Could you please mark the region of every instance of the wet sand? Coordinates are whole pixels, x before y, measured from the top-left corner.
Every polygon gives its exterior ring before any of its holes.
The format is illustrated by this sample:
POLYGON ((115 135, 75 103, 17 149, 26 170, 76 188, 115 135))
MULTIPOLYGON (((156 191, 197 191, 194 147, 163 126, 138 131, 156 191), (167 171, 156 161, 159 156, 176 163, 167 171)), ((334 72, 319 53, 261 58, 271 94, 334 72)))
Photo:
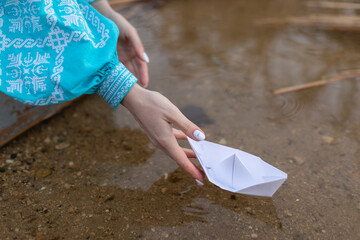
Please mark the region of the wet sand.
POLYGON ((160 8, 146 7, 131 20, 141 36, 150 59, 150 88, 161 92, 176 104, 192 120, 206 132, 208 140, 225 144, 257 155, 267 162, 288 173, 288 179, 272 198, 257 198, 226 192, 206 181, 204 188, 197 186, 193 179, 164 154, 152 148, 146 136, 124 108, 113 111, 98 96, 87 96, 53 118, 35 127, 0 150, 0 239, 246 239, 360 239, 360 124, 360 82, 356 80, 343 81, 325 86, 279 96, 273 95, 272 91, 279 88, 338 75, 359 68, 359 36, 353 33, 336 32, 321 28, 286 25, 259 26, 253 23, 258 19, 268 17, 301 16, 316 13, 321 10, 309 7, 302 1, 232 1, 200 0, 196 1, 169 1, 160 8))

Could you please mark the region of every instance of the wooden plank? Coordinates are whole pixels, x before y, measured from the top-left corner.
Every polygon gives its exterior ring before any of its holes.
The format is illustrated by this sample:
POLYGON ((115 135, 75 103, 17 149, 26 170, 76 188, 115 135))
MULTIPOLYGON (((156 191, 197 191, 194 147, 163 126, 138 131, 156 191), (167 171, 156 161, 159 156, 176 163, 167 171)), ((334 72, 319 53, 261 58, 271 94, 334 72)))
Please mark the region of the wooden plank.
POLYGON ((73 102, 68 102, 61 104, 54 105, 41 107, 26 105, 17 101, 6 95, 0 92, 0 147, 2 146, 17 136, 38 123, 54 115, 62 109, 67 106, 73 102))

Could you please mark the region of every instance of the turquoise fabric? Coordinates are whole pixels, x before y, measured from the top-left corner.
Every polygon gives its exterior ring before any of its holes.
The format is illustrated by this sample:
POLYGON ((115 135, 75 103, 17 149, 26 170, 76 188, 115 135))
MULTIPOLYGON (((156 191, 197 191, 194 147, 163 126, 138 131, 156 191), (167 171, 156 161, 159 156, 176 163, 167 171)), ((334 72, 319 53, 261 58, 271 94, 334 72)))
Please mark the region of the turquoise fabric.
POLYGON ((102 97, 114 108, 118 106, 125 95, 137 80, 118 60, 116 49, 117 40, 119 33, 115 24, 95 10, 88 2, 93 2, 88 0, 25 0, 19 1, 5 0, 0 2, 0 91, 24 103, 35 105, 44 105, 60 103, 71 100, 84 94, 98 93, 102 97))

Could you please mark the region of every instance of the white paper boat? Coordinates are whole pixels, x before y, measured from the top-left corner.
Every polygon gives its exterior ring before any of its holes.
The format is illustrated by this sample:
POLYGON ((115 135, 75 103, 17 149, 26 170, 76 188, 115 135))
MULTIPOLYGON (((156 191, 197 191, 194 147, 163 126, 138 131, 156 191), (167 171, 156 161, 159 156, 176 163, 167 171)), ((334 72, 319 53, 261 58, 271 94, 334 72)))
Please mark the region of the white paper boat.
POLYGON ((198 159, 204 170, 209 181, 223 189, 233 192, 250 195, 267 197, 271 197, 283 183, 287 178, 287 174, 265 162, 258 157, 240 150, 232 148, 206 141, 195 141, 189 138, 187 138, 198 159))

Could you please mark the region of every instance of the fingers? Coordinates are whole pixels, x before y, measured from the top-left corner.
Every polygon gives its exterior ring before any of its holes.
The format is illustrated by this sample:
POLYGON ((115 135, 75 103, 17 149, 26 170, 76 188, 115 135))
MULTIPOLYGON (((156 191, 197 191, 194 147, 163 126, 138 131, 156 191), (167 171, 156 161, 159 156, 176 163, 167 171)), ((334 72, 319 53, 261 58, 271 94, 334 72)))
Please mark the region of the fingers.
POLYGON ((176 139, 181 139, 186 140, 187 138, 186 134, 180 130, 173 128, 173 133, 176 139))
POLYGON ((193 123, 183 115, 180 111, 181 110, 176 109, 175 112, 175 114, 170 114, 172 115, 168 116, 170 119, 176 126, 180 128, 185 135, 195 140, 200 141, 198 140, 203 140, 205 139, 205 135, 203 131, 196 125, 193 123))
POLYGON ((144 62, 144 60, 137 57, 135 60, 136 66, 138 71, 137 71, 139 76, 139 80, 142 86, 147 87, 149 80, 148 71, 148 67, 146 62, 144 62))
POLYGON ((138 34, 134 28, 133 30, 129 37, 130 41, 134 48, 137 56, 140 59, 146 62, 147 63, 149 63, 149 59, 146 53, 145 53, 143 45, 138 35, 138 34))
POLYGON ((195 153, 192 149, 183 148, 184 153, 185 153, 188 158, 196 158, 197 157, 195 153))
POLYGON ((189 160, 185 151, 191 156, 191 152, 187 150, 182 149, 177 143, 175 138, 172 139, 172 140, 164 142, 162 145, 163 149, 167 152, 169 156, 175 160, 180 167, 181 167, 190 174, 196 179, 202 182, 204 181, 204 177, 202 171, 189 160))

